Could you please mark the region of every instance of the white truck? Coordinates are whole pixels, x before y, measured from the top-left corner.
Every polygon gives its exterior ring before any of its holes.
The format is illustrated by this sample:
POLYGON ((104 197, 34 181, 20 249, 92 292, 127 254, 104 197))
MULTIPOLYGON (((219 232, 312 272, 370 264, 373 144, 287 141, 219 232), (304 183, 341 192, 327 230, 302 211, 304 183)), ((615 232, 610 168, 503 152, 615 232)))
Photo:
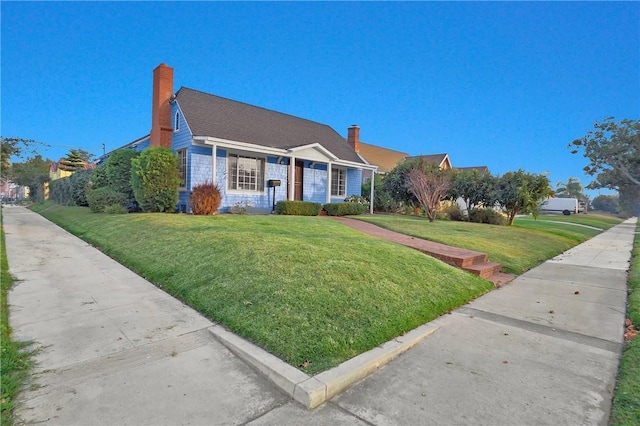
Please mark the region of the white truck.
POLYGON ((580 211, 580 205, 577 198, 548 198, 541 203, 540 208, 540 213, 561 213, 565 215, 576 214, 580 211))

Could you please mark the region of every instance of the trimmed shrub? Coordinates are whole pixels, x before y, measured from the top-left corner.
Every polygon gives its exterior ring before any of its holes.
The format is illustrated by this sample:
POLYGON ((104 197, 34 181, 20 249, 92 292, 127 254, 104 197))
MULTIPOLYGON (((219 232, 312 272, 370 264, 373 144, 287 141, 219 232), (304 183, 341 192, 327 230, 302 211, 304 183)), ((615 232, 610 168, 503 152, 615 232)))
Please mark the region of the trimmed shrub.
POLYGON ((477 209, 472 209, 469 213, 469 221, 479 223, 484 223, 496 225, 505 225, 505 218, 498 212, 492 209, 488 208, 479 208, 477 209))
POLYGON ((49 198, 61 205, 73 205, 74 203, 72 196, 72 187, 70 177, 66 177, 50 181, 49 186, 49 198))
POLYGON ((137 151, 129 148, 130 149, 121 149, 114 152, 110 155, 105 164, 105 172, 109 186, 113 188, 116 191, 125 194, 130 202, 135 200, 134 192, 131 183, 131 171, 132 165, 131 160, 139 156, 141 154, 137 151))
POLYGON ((71 189, 71 197, 74 204, 78 206, 88 206, 87 195, 90 192, 92 184, 92 178, 94 174, 94 169, 81 169, 74 172, 69 178, 71 189))
POLYGON ((106 165, 101 163, 94 171, 92 179, 92 189, 96 189, 102 187, 108 186, 109 184, 106 169, 106 165))
POLYGON ((216 214, 220 206, 222 199, 219 187, 209 182, 196 185, 191 192, 189 201, 191 213, 195 215, 212 215, 216 214))
POLYGON ((107 207, 117 204, 125 208, 127 202, 125 194, 119 193, 108 187, 104 187, 91 190, 87 197, 89 207, 94 213, 103 213, 107 207))
POLYGON ((177 157, 170 149, 161 147, 154 147, 145 150, 138 156, 131 160, 131 184, 137 202, 144 212, 175 212, 179 197, 179 188, 180 180, 179 161, 177 157))
POLYGON ((324 205, 324 208, 330 216, 334 216, 357 215, 366 213, 369 209, 369 205, 350 202, 345 202, 341 203, 328 203, 324 205))
POLYGON ((308 202, 302 201, 279 201, 276 205, 276 213, 279 214, 290 215, 313 216, 317 216, 322 209, 322 205, 319 203, 308 202))

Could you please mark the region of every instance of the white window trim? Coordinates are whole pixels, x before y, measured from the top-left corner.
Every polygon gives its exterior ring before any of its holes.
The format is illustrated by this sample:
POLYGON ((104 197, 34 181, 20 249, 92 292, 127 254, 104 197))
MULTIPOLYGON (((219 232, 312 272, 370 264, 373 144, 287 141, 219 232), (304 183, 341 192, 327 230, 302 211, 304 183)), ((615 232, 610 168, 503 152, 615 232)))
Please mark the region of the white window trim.
MULTIPOLYGON (((182 169, 182 152, 184 152, 184 158, 185 156, 184 165, 184 186, 180 185, 179 187, 179 191, 186 191, 187 187, 187 182, 189 174, 189 157, 187 148, 182 148, 175 151, 178 155, 180 164, 180 169, 182 169)), ((180 184, 182 184, 182 176, 180 176, 180 180, 181 180, 180 184)))
POLYGON ((226 193, 238 195, 238 194, 247 195, 263 195, 267 193, 266 182, 268 164, 267 157, 257 154, 250 154, 245 152, 227 151, 225 159, 226 167, 226 176, 225 189, 226 193), (258 159, 263 160, 264 167, 262 172, 263 176, 263 185, 262 189, 258 190, 232 189, 229 188, 231 173, 230 174, 229 160, 230 156, 245 157, 243 158, 258 159))
MULTIPOLYGON (((344 172, 344 194, 340 195, 341 194, 334 194, 333 192, 333 188, 334 180, 332 175, 331 177, 331 187, 330 189, 331 197, 346 197, 347 191, 347 171, 345 168, 337 167, 333 166, 335 167, 332 167, 331 172, 335 171, 339 174, 344 172)), ((339 188, 339 181, 338 183, 338 190, 339 188)))
POLYGON ((178 111, 176 111, 174 117, 174 132, 178 132, 180 129, 180 112, 178 111))

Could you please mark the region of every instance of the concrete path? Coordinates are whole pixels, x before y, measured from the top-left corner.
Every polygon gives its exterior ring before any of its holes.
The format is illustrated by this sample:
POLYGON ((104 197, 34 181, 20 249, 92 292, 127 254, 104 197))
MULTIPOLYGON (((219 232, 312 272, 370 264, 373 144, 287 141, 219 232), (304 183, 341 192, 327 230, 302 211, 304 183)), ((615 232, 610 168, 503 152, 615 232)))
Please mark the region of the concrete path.
POLYGON ((626 293, 626 275, 635 229, 635 219, 625 222, 515 279, 510 283, 429 324, 438 330, 395 360, 313 411, 306 409, 222 346, 210 332, 215 325, 82 241, 21 206, 3 208, 10 271, 21 281, 10 293, 11 321, 16 337, 35 340, 41 346, 33 387, 23 393, 17 415, 26 423, 78 425, 149 424, 186 424, 209 425, 227 424, 276 425, 301 424, 407 425, 422 424, 606 424, 622 340, 626 293))

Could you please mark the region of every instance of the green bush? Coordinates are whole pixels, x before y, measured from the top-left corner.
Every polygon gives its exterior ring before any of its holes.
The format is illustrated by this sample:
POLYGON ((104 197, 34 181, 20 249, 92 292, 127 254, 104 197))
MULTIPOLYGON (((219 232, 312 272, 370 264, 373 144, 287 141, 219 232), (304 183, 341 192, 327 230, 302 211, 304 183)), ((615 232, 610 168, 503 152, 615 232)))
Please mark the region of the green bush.
POLYGON ((453 221, 465 221, 466 219, 465 215, 464 214, 458 205, 459 204, 453 204, 443 209, 443 213, 445 214, 447 218, 453 221))
POLYGON ((318 203, 299 201, 279 201, 276 205, 276 213, 279 214, 289 215, 312 216, 317 216, 322 209, 322 205, 318 203))
POLYGON ((105 164, 105 172, 109 186, 113 188, 116 191, 125 194, 130 202, 136 201, 131 183, 131 179, 132 159, 137 157, 141 154, 133 149, 127 148, 129 149, 121 149, 114 152, 110 155, 105 164))
POLYGON ((495 225, 504 225, 506 222, 504 217, 498 212, 492 209, 488 208, 479 208, 477 209, 472 209, 469 213, 469 221, 471 222, 492 224, 495 225))
POLYGON ((89 207, 93 212, 98 213, 105 212, 105 209, 116 204, 124 208, 127 203, 126 195, 115 191, 109 187, 102 187, 90 191, 87 197, 89 207))
POLYGON ((65 177, 51 181, 49 185, 49 198, 57 203, 61 205, 73 205, 74 203, 72 195, 72 187, 71 182, 69 177, 65 177))
POLYGON ((109 182, 106 171, 106 165, 103 163, 96 168, 93 175, 92 180, 92 189, 96 189, 102 187, 108 186, 109 182))
POLYGON ((369 209, 369 205, 350 202, 344 202, 340 203, 328 203, 324 205, 324 208, 330 216, 334 216, 357 215, 366 213, 369 209))
POLYGON ((71 189, 71 197, 74 204, 78 206, 87 206, 88 204, 87 195, 91 188, 92 178, 94 173, 94 169, 81 169, 74 172, 69 178, 71 189))
POLYGON ((179 199, 179 186, 180 182, 179 161, 176 155, 168 148, 155 147, 144 150, 139 156, 132 159, 131 178, 131 183, 137 203, 145 212, 174 212, 179 199))
POLYGON ((107 214, 124 214, 128 213, 127 209, 121 205, 119 204, 113 204, 109 206, 108 206, 104 209, 104 213, 107 214))

